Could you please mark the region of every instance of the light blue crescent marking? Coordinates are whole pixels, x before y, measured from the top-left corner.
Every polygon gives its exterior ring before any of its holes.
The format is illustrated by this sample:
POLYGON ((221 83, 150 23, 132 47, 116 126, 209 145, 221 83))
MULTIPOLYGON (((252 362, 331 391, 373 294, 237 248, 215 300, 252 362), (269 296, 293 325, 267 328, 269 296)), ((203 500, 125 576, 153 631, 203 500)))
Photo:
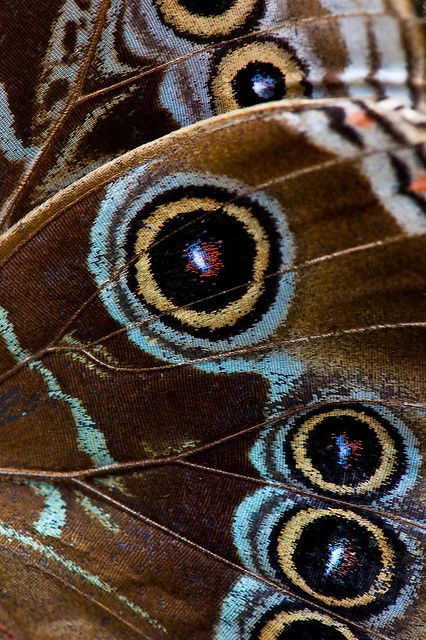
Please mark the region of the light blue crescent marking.
MULTIPOLYGON (((126 250, 128 229, 140 210, 156 196, 170 189, 182 186, 218 187, 245 196, 246 190, 242 184, 234 180, 195 173, 180 173, 167 177, 156 184, 141 191, 141 182, 147 169, 139 167, 111 185, 107 191, 92 229, 88 266, 97 284, 101 289, 100 296, 108 312, 121 326, 126 327, 136 322, 147 321, 144 327, 138 327, 127 330, 128 338, 143 351, 169 364, 185 364, 197 348, 208 357, 218 352, 254 345, 265 340, 275 332, 286 316, 295 284, 294 273, 288 273, 279 278, 276 298, 260 321, 252 327, 229 338, 215 341, 196 337, 186 332, 173 329, 154 317, 152 313, 128 287, 125 274, 121 274, 114 282, 104 286, 127 261, 126 250)), ((288 392, 294 382, 302 374, 302 363, 283 353, 272 348, 268 355, 259 354, 212 359, 194 363, 194 367, 210 373, 231 373, 244 372, 260 374, 270 382, 270 407, 274 405, 277 398, 288 392)), ((267 211, 275 221, 280 237, 281 268, 290 267, 294 262, 295 251, 293 241, 284 215, 277 201, 258 191, 250 197, 267 211)))
POLYGON ((84 510, 88 515, 96 520, 109 531, 114 534, 118 533, 120 530, 119 526, 114 523, 112 519, 110 514, 96 505, 86 496, 78 492, 77 494, 77 498, 80 504, 84 510))
POLYGON ((286 511, 294 506, 294 501, 288 499, 283 491, 272 487, 264 487, 245 498, 236 509, 233 520, 232 536, 242 562, 246 568, 255 573, 260 573, 271 579, 277 579, 276 570, 270 565, 268 553, 271 532, 286 511))
MULTIPOLYGON (((33 360, 27 365, 31 370, 36 371, 44 378, 48 391, 48 397, 63 401, 69 405, 77 430, 77 439, 80 450, 89 455, 96 466, 101 466, 114 464, 114 460, 109 453, 104 435, 97 429, 96 424, 90 417, 78 400, 63 392, 56 378, 49 369, 44 366, 41 361, 33 360)), ((22 362, 32 355, 20 346, 12 324, 8 319, 6 310, 0 306, 0 333, 8 349, 18 362, 22 362)))
POLYGON ((165 627, 125 596, 117 592, 116 589, 97 576, 87 571, 72 561, 63 557, 52 548, 40 542, 28 535, 13 528, 6 523, 0 521, 0 535, 6 540, 10 542, 15 541, 24 546, 42 555, 49 560, 54 561, 61 565, 73 574, 82 578, 106 593, 111 594, 130 609, 162 633, 167 634, 165 627))
POLYGON ((66 522, 67 509, 66 504, 59 489, 54 485, 47 482, 29 481, 28 484, 38 493, 45 498, 44 504, 44 508, 38 519, 33 525, 34 529, 41 535, 51 537, 60 537, 66 522))
POLYGON ((240 578, 223 601, 220 616, 215 635, 215 640, 252 640, 255 627, 263 616, 269 611, 293 600, 275 591, 270 587, 247 576, 240 578))
MULTIPOLYGON (((407 469, 400 481, 390 492, 372 502, 373 507, 388 504, 394 507, 416 484, 421 464, 421 457, 417 440, 411 431, 402 420, 398 418, 387 408, 378 404, 369 404, 367 400, 380 399, 378 395, 372 391, 351 385, 350 393, 344 396, 330 389, 317 390, 312 402, 328 400, 333 401, 338 400, 343 403, 347 400, 358 400, 366 407, 374 410, 393 425, 402 438, 407 459, 407 469)), ((285 442, 296 420, 297 416, 288 419, 282 423, 277 423, 264 429, 250 451, 250 461, 260 474, 263 479, 273 482, 291 481, 297 483, 285 457, 285 442)))

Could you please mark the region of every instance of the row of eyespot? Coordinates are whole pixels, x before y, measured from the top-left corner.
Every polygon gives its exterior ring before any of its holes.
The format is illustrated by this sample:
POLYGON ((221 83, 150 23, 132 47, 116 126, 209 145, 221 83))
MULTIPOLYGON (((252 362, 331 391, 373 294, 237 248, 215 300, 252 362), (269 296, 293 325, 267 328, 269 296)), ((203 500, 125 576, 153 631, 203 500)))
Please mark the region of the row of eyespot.
MULTIPOLYGON (((234 539, 244 565, 253 572, 285 585, 322 606, 342 612, 350 619, 352 610, 357 612, 356 619, 362 619, 392 606, 395 613, 414 597, 419 571, 415 558, 416 541, 402 542, 399 533, 390 522, 363 516, 349 509, 327 508, 307 498, 291 500, 281 490, 267 487, 249 496, 240 504, 235 514, 234 539)), ((251 461, 266 480, 292 482, 337 497, 372 500, 373 495, 382 496, 409 489, 406 474, 411 471, 411 485, 416 481, 418 466, 413 459, 417 454, 412 437, 403 422, 383 407, 353 403, 326 406, 295 416, 282 425, 276 425, 263 433, 251 453, 251 461)), ((309 609, 299 611, 296 600, 292 605, 266 607, 247 637, 251 640, 312 640, 319 637, 323 640, 361 639, 366 637, 329 617, 309 609)), ((237 585, 231 595, 239 598, 237 585)), ((255 612, 259 604, 252 600, 255 612)), ((245 592, 246 601, 251 600, 245 592)))

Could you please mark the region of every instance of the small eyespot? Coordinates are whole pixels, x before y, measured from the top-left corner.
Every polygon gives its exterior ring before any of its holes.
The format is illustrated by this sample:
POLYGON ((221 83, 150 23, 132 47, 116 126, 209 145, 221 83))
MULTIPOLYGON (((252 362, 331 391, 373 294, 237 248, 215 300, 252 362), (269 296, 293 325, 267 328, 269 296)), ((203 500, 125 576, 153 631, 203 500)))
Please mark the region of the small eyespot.
POLYGON ((357 499, 384 498, 393 492, 404 493, 415 483, 419 464, 418 455, 413 436, 403 421, 387 408, 376 404, 353 403, 347 404, 332 404, 305 412, 288 419, 285 423, 275 425, 261 435, 251 454, 251 460, 262 475, 280 481, 292 481, 332 495, 357 499))
POLYGON ((274 41, 255 41, 232 50, 223 56, 216 66, 211 83, 211 92, 213 107, 217 113, 221 113, 285 98, 292 99, 309 95, 309 87, 305 80, 306 76, 304 69, 293 53, 274 41))
POLYGON ((244 576, 236 582, 224 600, 214 640, 227 640, 232 639, 247 640, 372 640, 361 631, 306 606, 298 599, 278 591, 273 587, 257 580, 244 576))
POLYGON ((306 609, 297 611, 285 611, 279 612, 264 623, 253 637, 254 640, 359 640, 348 627, 325 615, 306 609))
POLYGON ((283 523, 277 539, 277 556, 279 565, 284 575, 297 587, 312 597, 328 606, 349 608, 368 605, 386 594, 390 589, 395 576, 395 552, 384 531, 377 525, 353 512, 337 509, 306 509, 298 512, 283 523))
POLYGON ((213 41, 224 37, 239 34, 245 28, 253 29, 262 15, 264 8, 264 0, 211 0, 207 2, 203 0, 156 0, 157 7, 165 23, 177 33, 189 39, 213 41))

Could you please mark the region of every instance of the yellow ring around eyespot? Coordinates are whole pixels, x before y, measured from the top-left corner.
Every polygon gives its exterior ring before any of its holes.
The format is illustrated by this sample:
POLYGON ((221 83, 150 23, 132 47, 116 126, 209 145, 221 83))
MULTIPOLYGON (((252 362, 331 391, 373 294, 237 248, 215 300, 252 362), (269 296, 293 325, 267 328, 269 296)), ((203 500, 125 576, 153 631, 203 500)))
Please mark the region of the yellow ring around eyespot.
POLYGON ((280 565, 286 576, 297 586, 311 596, 329 606, 342 606, 348 608, 366 605, 374 601, 377 595, 382 595, 388 591, 391 585, 393 574, 392 566, 396 555, 388 542, 384 533, 380 528, 364 518, 352 512, 338 509, 316 509, 310 508, 296 514, 285 524, 278 537, 278 556, 280 565), (324 595, 311 588, 300 575, 294 563, 293 558, 296 545, 302 533, 304 526, 310 524, 316 520, 328 516, 339 516, 347 520, 355 521, 373 535, 379 548, 383 565, 372 587, 367 593, 351 598, 338 598, 324 595))
POLYGON ((201 37, 212 37, 226 35, 243 25, 258 4, 258 0, 236 0, 228 9, 217 15, 209 16, 205 16, 191 12, 186 8, 177 0, 156 0, 164 17, 167 22, 175 27, 179 31, 201 37))
POLYGON ((358 494, 364 494, 381 486, 386 479, 396 468, 397 452, 394 444, 386 431, 380 423, 372 417, 364 413, 350 409, 340 410, 336 409, 310 418, 298 429, 290 443, 297 468, 313 483, 325 490, 341 495, 358 494), (310 434, 326 417, 340 417, 347 416, 361 420, 373 429, 379 440, 382 451, 380 465, 371 478, 353 487, 343 486, 324 480, 322 475, 313 465, 307 453, 307 442, 310 434))
POLYGON ((344 625, 325 615, 305 609, 297 612, 280 612, 277 616, 267 623, 260 633, 259 640, 279 640, 279 635, 289 626, 295 622, 302 621, 316 621, 339 631, 346 640, 357 640, 356 636, 344 625))
POLYGON ((161 312, 170 313, 181 322, 194 328, 208 328, 214 330, 227 326, 231 326, 251 311, 264 290, 263 280, 268 266, 270 248, 268 239, 265 231, 247 207, 240 206, 230 203, 224 204, 211 198, 203 197, 184 197, 178 200, 160 205, 144 222, 143 228, 138 232, 134 250, 140 257, 136 263, 136 275, 138 283, 138 294, 144 297, 147 302, 161 312), (254 241, 256 250, 253 268, 253 278, 245 294, 222 309, 210 313, 194 311, 189 307, 176 309, 176 304, 163 295, 152 273, 149 249, 155 241, 157 235, 165 223, 176 216, 184 216, 200 209, 207 213, 222 210, 239 221, 245 228, 254 241))
POLYGON ((221 113, 241 108, 233 92, 232 82, 238 72, 249 64, 255 62, 263 62, 272 64, 285 74, 286 86, 286 98, 291 99, 304 96, 304 89, 301 83, 305 78, 305 73, 292 54, 281 46, 274 42, 252 42, 232 51, 224 57, 218 65, 212 85, 212 94, 216 112, 221 113))

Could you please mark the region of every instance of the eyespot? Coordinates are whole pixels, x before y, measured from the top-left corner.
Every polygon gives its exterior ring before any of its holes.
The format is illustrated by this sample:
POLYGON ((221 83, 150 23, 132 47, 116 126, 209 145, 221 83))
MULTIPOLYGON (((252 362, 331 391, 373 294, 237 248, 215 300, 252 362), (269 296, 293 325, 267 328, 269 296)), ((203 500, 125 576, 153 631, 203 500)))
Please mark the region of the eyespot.
POLYGON ((299 611, 286 611, 280 612, 264 623, 264 624, 256 634, 256 640, 319 640, 358 640, 357 638, 348 627, 334 620, 328 616, 306 609, 299 611))
POLYGON ((418 454, 413 437, 405 423, 388 409, 379 405, 368 405, 359 403, 347 404, 333 404, 294 416, 283 424, 274 426, 262 435, 251 454, 251 460, 263 476, 280 480, 290 480, 333 495, 359 499, 377 496, 381 499, 389 495, 406 493, 416 480, 419 465, 418 454))
POLYGON ((198 346, 217 350, 262 340, 279 325, 286 312, 292 289, 292 273, 279 278, 275 274, 289 265, 294 252, 284 215, 275 201, 259 192, 246 197, 244 187, 225 178, 218 179, 197 174, 177 174, 154 185, 141 194, 135 184, 125 194, 123 181, 120 190, 124 200, 116 207, 119 198, 109 195, 94 227, 89 265, 99 285, 108 280, 114 280, 100 295, 112 315, 123 325, 148 320, 145 329, 132 331, 132 340, 148 351, 164 344, 164 358, 169 360, 172 345, 190 349, 198 346), (121 276, 114 279, 114 274, 121 269, 121 276))
POLYGON ((236 35, 245 27, 253 28, 261 16, 264 9, 264 0, 211 0, 207 2, 203 0, 156 0, 157 7, 167 25, 179 34, 189 39, 213 41, 227 36, 236 35))
POLYGON ((210 334, 233 326, 252 313, 266 292, 265 276, 279 268, 278 251, 273 230, 261 222, 266 220, 264 213, 252 203, 233 204, 228 193, 197 188, 191 188, 184 191, 170 191, 151 203, 138 219, 134 245, 130 246, 129 259, 139 256, 132 271, 130 287, 135 286, 138 294, 156 313, 167 313, 171 321, 176 320, 188 330, 194 331, 207 329, 210 334))
POLYGON ((306 509, 298 512, 283 524, 277 539, 277 555, 280 568, 288 579, 296 586, 309 595, 329 606, 348 607, 368 605, 388 592, 395 576, 395 552, 383 530, 368 520, 352 512, 336 509, 306 509))
POLYGON ((319 604, 358 618, 376 616, 378 621, 384 610, 388 621, 395 615, 399 615, 416 594, 421 574, 420 545, 416 532, 409 529, 402 531, 400 523, 374 516, 367 517, 349 509, 327 507, 319 500, 301 496, 289 497, 289 492, 270 487, 264 487, 247 496, 236 509, 233 521, 232 535, 242 563, 248 570, 319 604))
POLYGON ((303 67, 292 52, 275 42, 271 41, 255 41, 228 52, 218 63, 212 79, 210 91, 215 112, 220 113, 284 98, 292 99, 309 95, 310 91, 309 86, 305 81, 306 75, 303 67))

